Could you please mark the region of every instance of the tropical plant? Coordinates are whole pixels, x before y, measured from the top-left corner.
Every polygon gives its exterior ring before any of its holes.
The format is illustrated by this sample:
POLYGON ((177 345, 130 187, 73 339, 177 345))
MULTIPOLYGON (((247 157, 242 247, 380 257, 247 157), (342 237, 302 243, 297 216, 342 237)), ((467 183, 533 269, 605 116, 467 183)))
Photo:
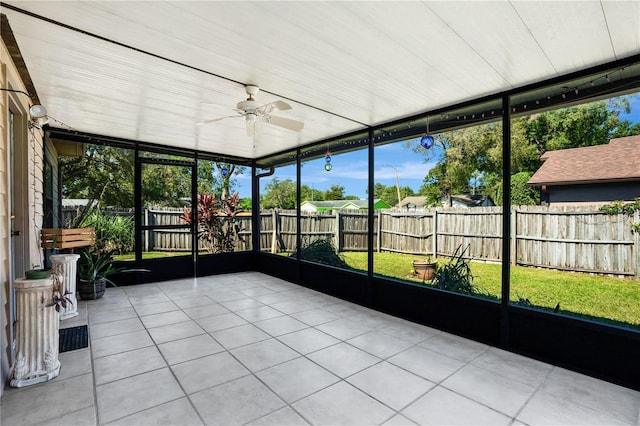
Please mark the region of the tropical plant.
MULTIPOLYGON (((345 261, 343 256, 339 254, 333 244, 327 239, 318 239, 311 242, 305 241, 302 244, 300 251, 300 259, 346 269, 352 269, 345 261)), ((295 257, 298 255, 294 252, 289 256, 295 257)))
POLYGON ((239 234, 240 230, 240 226, 236 220, 236 215, 240 212, 239 208, 240 200, 237 192, 230 196, 222 195, 219 200, 215 199, 213 194, 209 193, 199 194, 197 204, 197 215, 194 219, 193 211, 184 206, 183 214, 180 219, 190 224, 195 222, 198 227, 198 239, 204 242, 207 250, 214 253, 233 252, 238 241, 242 241, 239 234))
POLYGON ((115 274, 121 273, 138 272, 149 272, 149 270, 137 268, 133 269, 121 267, 114 267, 112 263, 113 257, 113 253, 87 250, 81 251, 81 258, 78 264, 78 277, 80 281, 78 288, 80 294, 83 299, 96 299, 101 297, 107 283, 115 287, 116 285, 109 277, 115 274), (94 297, 86 297, 82 294, 88 294, 94 297))

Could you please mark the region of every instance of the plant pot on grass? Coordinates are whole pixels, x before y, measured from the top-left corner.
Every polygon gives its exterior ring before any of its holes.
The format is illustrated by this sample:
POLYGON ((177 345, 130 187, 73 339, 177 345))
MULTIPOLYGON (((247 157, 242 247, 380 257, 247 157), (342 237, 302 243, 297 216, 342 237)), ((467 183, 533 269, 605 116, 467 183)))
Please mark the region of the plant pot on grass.
POLYGON ((437 262, 429 259, 425 260, 417 260, 411 261, 414 269, 414 274, 419 278, 424 281, 430 281, 434 278, 437 262))
POLYGON ((108 278, 116 273, 135 272, 149 272, 145 269, 130 269, 113 267, 112 262, 112 254, 108 253, 83 251, 81 255, 81 260, 79 264, 78 271, 79 282, 77 290, 81 299, 86 300, 93 300, 100 299, 105 293, 107 283, 115 287, 117 285, 108 278))

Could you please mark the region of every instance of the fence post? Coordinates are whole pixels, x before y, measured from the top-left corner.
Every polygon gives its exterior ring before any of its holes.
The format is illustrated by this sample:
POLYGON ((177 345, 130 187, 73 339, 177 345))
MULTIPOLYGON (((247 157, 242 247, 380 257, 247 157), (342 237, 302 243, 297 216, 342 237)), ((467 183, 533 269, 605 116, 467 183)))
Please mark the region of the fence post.
POLYGON ((433 255, 434 259, 437 258, 437 228, 438 224, 437 215, 438 211, 436 207, 433 209, 432 230, 432 235, 433 241, 432 239, 433 255))
POLYGON ((511 207, 511 213, 510 217, 511 225, 510 223, 511 233, 511 258, 510 260, 512 265, 517 265, 517 210, 515 207, 511 207))
POLYGON ((336 251, 339 252, 341 251, 340 242, 340 234, 341 236, 340 230, 341 226, 340 225, 340 212, 339 210, 335 210, 335 232, 334 230, 335 235, 335 237, 334 235, 335 241, 336 251))
POLYGON ((276 209, 272 210, 271 218, 272 222, 272 230, 271 247, 270 251, 273 255, 277 253, 276 247, 277 243, 277 214, 276 209))
MULTIPOLYGON (((149 229, 145 230, 145 237, 144 252, 149 252, 149 229)), ((149 225, 149 209, 145 207, 144 212, 144 225, 147 226, 149 225)))
POLYGON ((377 229, 377 239, 376 237, 377 252, 381 252, 381 231, 382 225, 381 227, 382 221, 382 211, 378 209, 377 214, 378 218, 377 229))
MULTIPOLYGON (((636 279, 640 279, 640 229, 636 230, 638 231, 633 231, 634 237, 634 242, 635 266, 635 275, 636 279)), ((633 223, 640 224, 640 211, 636 210, 634 213, 633 223)))

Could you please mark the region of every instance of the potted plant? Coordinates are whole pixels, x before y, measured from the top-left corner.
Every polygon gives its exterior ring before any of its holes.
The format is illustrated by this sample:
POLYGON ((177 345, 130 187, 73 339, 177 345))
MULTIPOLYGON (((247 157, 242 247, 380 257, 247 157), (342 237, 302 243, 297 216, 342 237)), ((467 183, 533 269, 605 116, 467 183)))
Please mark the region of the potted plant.
POLYGON ((416 260, 412 261, 412 265, 414 270, 414 275, 426 282, 427 281, 431 281, 434 277, 437 264, 437 261, 432 261, 431 255, 428 255, 426 260, 416 260))
POLYGON ((79 280, 78 287, 78 292, 81 299, 86 300, 93 300, 101 298, 104 294, 107 283, 115 287, 117 285, 108 278, 116 273, 137 272, 149 272, 145 269, 128 269, 120 267, 114 267, 112 264, 112 256, 111 252, 99 252, 83 251, 81 255, 81 260, 79 264, 78 273, 79 280))

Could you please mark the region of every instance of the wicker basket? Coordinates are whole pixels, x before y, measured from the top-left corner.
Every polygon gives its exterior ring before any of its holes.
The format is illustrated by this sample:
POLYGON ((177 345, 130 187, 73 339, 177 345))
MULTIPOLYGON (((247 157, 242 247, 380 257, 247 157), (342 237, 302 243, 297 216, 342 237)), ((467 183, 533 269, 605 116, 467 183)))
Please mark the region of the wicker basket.
POLYGON ((95 288, 93 283, 86 280, 80 279, 79 281, 77 290, 79 295, 82 300, 93 300, 100 299, 104 295, 106 288, 106 279, 103 278, 95 281, 95 288))

